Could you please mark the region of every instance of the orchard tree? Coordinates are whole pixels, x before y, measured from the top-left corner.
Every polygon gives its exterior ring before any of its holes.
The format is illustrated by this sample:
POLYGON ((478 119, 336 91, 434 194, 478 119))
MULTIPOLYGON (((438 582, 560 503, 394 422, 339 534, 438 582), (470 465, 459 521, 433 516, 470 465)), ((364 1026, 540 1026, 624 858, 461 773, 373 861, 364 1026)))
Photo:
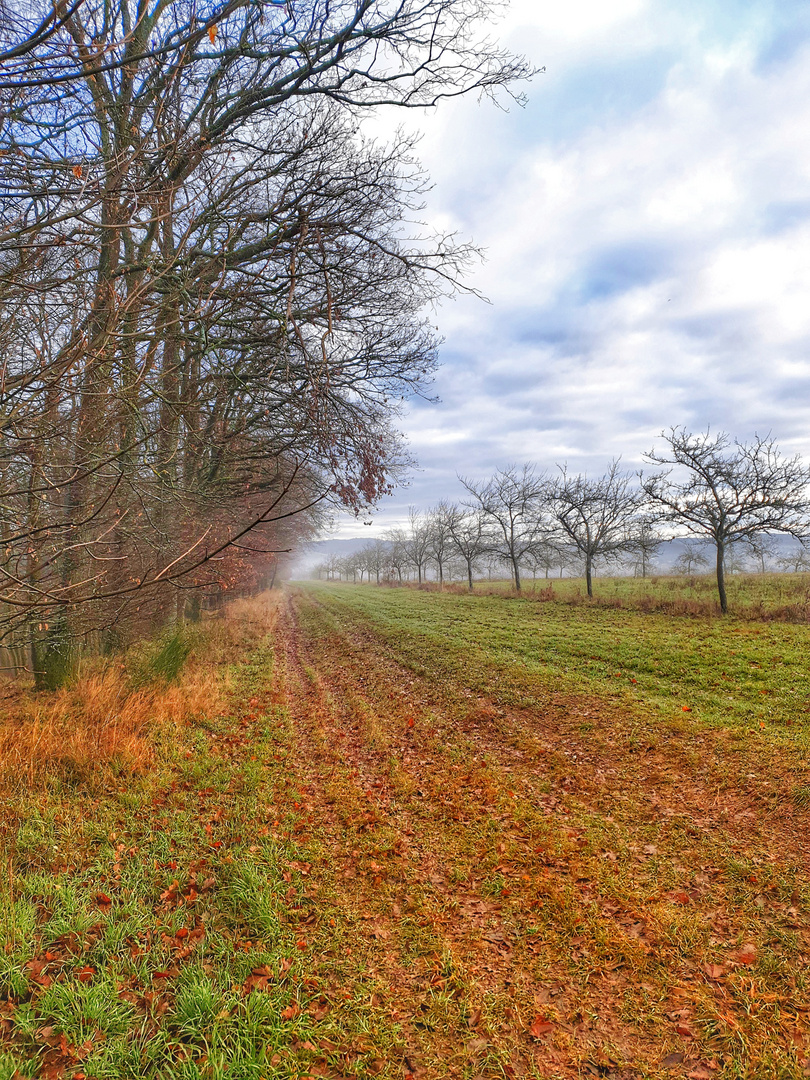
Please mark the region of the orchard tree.
POLYGON ((591 479, 582 474, 571 475, 561 466, 561 477, 551 490, 550 501, 551 512, 567 545, 583 559, 588 597, 593 597, 592 576, 594 561, 598 559, 612 560, 638 549, 638 517, 641 505, 640 493, 629 474, 621 472, 618 460, 614 460, 601 478, 591 479))
POLYGON ((409 525, 405 540, 405 547, 409 564, 417 571, 417 584, 422 585, 423 576, 430 557, 431 551, 430 522, 414 507, 409 507, 409 525))
POLYGON ((722 612, 728 611, 725 581, 726 559, 730 546, 774 533, 787 534, 803 540, 808 534, 810 507, 808 496, 809 471, 799 456, 784 458, 772 437, 755 437, 751 443, 738 442, 723 432, 694 434, 681 427, 661 434, 667 449, 650 451, 645 457, 653 464, 667 466, 666 470, 642 478, 643 489, 650 503, 659 509, 665 519, 714 545, 717 587, 722 612))
POLYGON ((469 506, 481 514, 491 536, 490 553, 510 566, 516 590, 521 590, 520 563, 536 544, 550 534, 546 514, 546 501, 548 490, 548 482, 545 473, 538 473, 533 465, 525 464, 521 467, 512 465, 498 472, 487 482, 478 482, 461 477, 459 479, 470 495, 469 506))
POLYGON ((437 568, 439 585, 443 586, 445 566, 452 554, 454 549, 452 536, 449 525, 450 509, 445 501, 441 501, 437 506, 427 512, 426 519, 428 538, 428 550, 430 557, 435 563, 437 568))
POLYGON ((684 543, 683 550, 673 564, 672 569, 673 573, 691 576, 709 566, 709 560, 701 549, 702 545, 692 539, 684 543))
POLYGON ((446 508, 447 525, 454 550, 463 563, 466 574, 469 592, 473 592, 473 574, 480 560, 491 549, 491 537, 487 532, 484 515, 480 509, 476 510, 455 505, 446 508))

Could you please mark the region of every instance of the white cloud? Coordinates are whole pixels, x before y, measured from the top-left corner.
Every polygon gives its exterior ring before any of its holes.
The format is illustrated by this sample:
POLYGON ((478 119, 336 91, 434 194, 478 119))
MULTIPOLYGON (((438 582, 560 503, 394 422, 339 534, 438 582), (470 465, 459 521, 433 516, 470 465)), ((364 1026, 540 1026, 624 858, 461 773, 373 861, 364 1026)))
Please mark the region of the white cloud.
POLYGON ((766 6, 753 3, 737 26, 731 2, 695 6, 582 0, 564 6, 520 0, 505 25, 550 72, 536 80, 529 109, 504 115, 468 101, 456 102, 427 120, 422 155, 436 183, 428 212, 488 248, 488 260, 471 282, 494 301, 491 307, 466 298, 444 305, 437 319, 448 344, 437 385, 446 405, 415 404, 404 424, 425 471, 394 505, 456 495, 455 470, 485 472, 514 459, 559 460, 594 472, 615 454, 634 464, 660 430, 674 423, 727 428, 741 437, 771 429, 786 450, 810 454, 810 45, 797 32, 783 58, 759 59, 771 29, 766 6), (625 88, 617 106, 611 89, 623 80, 625 88), (607 71, 595 61, 614 57, 607 71))

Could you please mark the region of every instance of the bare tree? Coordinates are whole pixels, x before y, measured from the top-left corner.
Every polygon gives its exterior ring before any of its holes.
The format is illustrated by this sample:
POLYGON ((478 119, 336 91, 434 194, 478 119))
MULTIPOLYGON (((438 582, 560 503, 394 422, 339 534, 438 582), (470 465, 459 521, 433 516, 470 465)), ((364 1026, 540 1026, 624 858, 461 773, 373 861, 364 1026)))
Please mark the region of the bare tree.
POLYGON ((403 578, 403 571, 407 569, 409 563, 407 537, 404 531, 400 528, 394 528, 389 530, 383 535, 388 545, 388 563, 392 570, 396 572, 398 580, 402 584, 403 578))
POLYGON ((778 547, 775 538, 763 533, 748 538, 745 545, 756 565, 759 573, 764 574, 768 571, 770 565, 776 558, 778 554, 778 547))
POLYGON ((453 551, 454 547, 449 520, 451 511, 446 502, 442 501, 426 514, 426 523, 428 534, 428 553, 437 566, 439 586, 443 586, 445 566, 453 551))
POLYGON ((673 564, 672 569, 673 573, 691 576, 709 566, 709 560, 701 549, 701 545, 695 541, 686 541, 682 551, 673 564))
POLYGON ((481 558, 491 548, 491 536, 487 533, 484 515, 480 509, 473 510, 455 505, 449 505, 446 511, 447 526, 454 550, 462 561, 465 569, 469 591, 472 592, 474 587, 473 574, 481 558))
POLYGON ((551 512, 567 542, 584 560, 587 595, 593 596, 592 576, 595 559, 611 560, 637 548, 638 516, 641 503, 640 494, 630 475, 620 471, 618 460, 614 460, 602 477, 592 480, 581 474, 571 476, 561 467, 561 478, 552 489, 550 500, 551 512))
POLYGON ((787 555, 782 556, 779 560, 778 564, 784 572, 797 573, 802 573, 810 571, 810 555, 804 547, 799 547, 787 555))
POLYGON ((3 6, 0 22, 0 153, 5 164, 0 236, 0 635, 35 635, 42 624, 88 634, 150 612, 154 622, 182 609, 186 588, 226 588, 250 576, 247 534, 256 531, 260 560, 293 540, 289 517, 310 515, 326 499, 360 510, 391 488, 404 462, 390 403, 425 384, 435 360, 435 340, 421 313, 424 304, 455 285, 471 251, 442 236, 405 240, 400 223, 419 209, 422 187, 406 139, 385 147, 362 140, 358 111, 379 105, 424 106, 466 91, 493 92, 530 72, 485 39, 487 0, 309 0, 281 5, 272 0, 63 0, 23 0, 3 6))
POLYGON ((716 551, 716 577, 721 609, 725 613, 728 609, 725 581, 725 561, 730 545, 769 533, 789 534, 802 540, 807 535, 810 506, 808 495, 809 472, 799 457, 784 458, 772 437, 755 437, 751 443, 733 442, 728 434, 690 433, 684 428, 673 428, 662 436, 669 449, 662 452, 652 451, 645 456, 652 464, 670 466, 665 471, 642 478, 643 489, 651 503, 659 508, 666 519, 685 528, 692 534, 710 540, 716 551), (673 476, 674 468, 684 477, 673 476))
POLYGON ((658 530, 658 519, 655 515, 642 513, 636 520, 632 533, 633 544, 631 549, 635 556, 635 565, 642 578, 646 578, 654 564, 659 549, 663 542, 663 538, 658 530))
POLYGON ((516 590, 521 590, 520 562, 538 541, 549 535, 545 512, 545 501, 548 489, 546 474, 538 474, 533 465, 526 464, 521 467, 513 465, 497 472, 490 480, 483 483, 459 477, 471 497, 470 505, 482 514, 484 520, 490 527, 492 553, 510 566, 516 590))
POLYGON ((430 530, 429 523, 414 506, 409 511, 409 527, 405 542, 408 559, 410 564, 417 572, 418 584, 422 584, 423 577, 430 555, 430 530))
POLYGON ((567 563, 569 555, 563 549, 560 544, 551 539, 539 539, 529 550, 525 558, 527 563, 531 569, 535 578, 538 571, 542 571, 544 578, 549 579, 551 569, 562 570, 567 563))

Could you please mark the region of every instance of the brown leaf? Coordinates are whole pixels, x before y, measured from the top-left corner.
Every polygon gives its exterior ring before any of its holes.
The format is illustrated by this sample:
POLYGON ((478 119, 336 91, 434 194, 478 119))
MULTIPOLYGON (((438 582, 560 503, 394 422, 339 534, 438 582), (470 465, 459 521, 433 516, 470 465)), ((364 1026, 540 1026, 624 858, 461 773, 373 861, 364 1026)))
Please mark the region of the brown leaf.
POLYGON ((296 1018, 301 1012, 301 1010, 297 1003, 293 1003, 282 1011, 280 1015, 283 1020, 291 1020, 296 1018))
POLYGON ((212 44, 215 42, 216 34, 216 27, 217 26, 213 25, 208 28, 208 34, 210 41, 212 44))
POLYGON ((714 1071, 711 1065, 702 1062, 698 1062, 687 1075, 688 1080, 712 1080, 714 1071))
POLYGON ((685 1055, 681 1052, 674 1052, 667 1055, 661 1062, 661 1066, 665 1068, 673 1068, 683 1063, 685 1059, 685 1055))
POLYGON ((718 981, 722 979, 726 973, 725 969, 722 965, 706 963, 704 966, 704 970, 708 978, 713 981, 718 981))
POLYGON ((553 1029, 553 1023, 548 1020, 544 1015, 538 1014, 533 1021, 529 1028, 529 1032, 533 1038, 538 1039, 548 1035, 553 1029))
POLYGON ((754 964, 757 959, 757 951, 756 946, 752 943, 745 943, 736 954, 737 963, 749 966, 754 964))
POLYGON ((694 1036, 692 1031, 687 1024, 683 1022, 676 1023, 675 1031, 684 1038, 693 1038, 694 1036))
POLYGON ((482 1013, 480 1008, 477 1008, 468 1018, 467 1023, 469 1028, 473 1029, 477 1027, 481 1020, 482 1013))

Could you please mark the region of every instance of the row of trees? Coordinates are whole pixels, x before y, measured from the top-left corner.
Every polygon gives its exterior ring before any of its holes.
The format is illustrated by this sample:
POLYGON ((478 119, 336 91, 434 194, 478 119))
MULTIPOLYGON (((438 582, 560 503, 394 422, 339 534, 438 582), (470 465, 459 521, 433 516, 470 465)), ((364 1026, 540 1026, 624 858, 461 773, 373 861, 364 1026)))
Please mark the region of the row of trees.
POLYGON ((361 116, 374 107, 430 107, 449 95, 493 92, 531 74, 523 62, 500 51, 487 36, 496 0, 17 0, 0 4, 0 154, 4 163, 0 210, 0 643, 30 643, 32 668, 39 673, 65 641, 100 631, 110 640, 132 636, 171 617, 195 590, 241 586, 273 567, 275 556, 317 525, 319 509, 331 503, 359 511, 391 488, 407 459, 393 422, 402 398, 424 387, 436 360, 436 334, 420 313, 426 304, 457 287, 474 251, 447 236, 419 234, 412 225, 426 183, 405 137, 384 144, 363 137, 361 116))
MULTIPOLYGON (((694 434, 680 428, 663 436, 667 449, 647 454, 648 460, 661 468, 646 475, 623 472, 616 460, 600 478, 571 474, 563 467, 555 478, 530 465, 506 468, 483 483, 460 477, 468 497, 460 504, 441 503, 426 515, 412 513, 409 530, 391 530, 384 543, 369 544, 357 566, 371 576, 398 576, 412 569, 420 582, 429 563, 442 583, 449 563, 463 564, 470 590, 476 569, 493 560, 509 567, 516 589, 520 591, 522 568, 548 575, 552 569, 575 565, 583 567, 588 595, 593 596, 593 566, 631 558, 641 575, 645 576, 665 535, 689 535, 712 547, 721 610, 727 611, 725 575, 729 559, 744 547, 765 567, 775 534, 786 534, 803 540, 810 532, 809 471, 798 457, 785 459, 772 439, 756 439, 751 443, 732 442, 728 435, 694 434)), ((690 544, 681 555, 684 572, 691 573, 708 562, 699 545, 690 544)))

